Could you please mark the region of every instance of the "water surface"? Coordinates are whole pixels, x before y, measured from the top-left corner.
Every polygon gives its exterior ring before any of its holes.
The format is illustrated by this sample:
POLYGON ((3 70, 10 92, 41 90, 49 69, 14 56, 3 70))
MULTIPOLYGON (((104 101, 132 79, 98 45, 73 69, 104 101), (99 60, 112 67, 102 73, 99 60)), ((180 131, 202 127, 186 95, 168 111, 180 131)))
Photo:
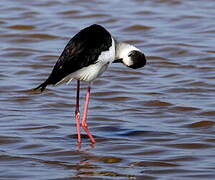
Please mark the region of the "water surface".
MULTIPOLYGON (((17 1, 1 0, 0 5, 0 39, 1 45, 0 58, 0 104, 0 179, 30 179, 34 180, 51 179, 184 179, 215 179, 215 173, 215 141, 214 130, 215 104, 214 100, 215 56, 214 46, 215 20, 214 1, 207 0, 203 2, 198 0, 180 1, 176 0, 132 1, 101 1, 95 0, 91 1, 47 0, 29 1, 25 0, 17 1), (146 54, 148 61, 146 67, 138 70, 129 69, 119 64, 114 64, 98 79, 94 82, 88 120, 93 134, 97 142, 94 146, 89 140, 84 134, 82 146, 77 146, 74 114, 75 104, 75 90, 76 82, 58 87, 50 87, 41 95, 30 90, 46 79, 53 66, 69 39, 81 29, 95 23, 100 24, 107 28, 118 40, 134 44, 146 54)), ((84 102, 86 84, 82 84, 81 102, 84 102)))

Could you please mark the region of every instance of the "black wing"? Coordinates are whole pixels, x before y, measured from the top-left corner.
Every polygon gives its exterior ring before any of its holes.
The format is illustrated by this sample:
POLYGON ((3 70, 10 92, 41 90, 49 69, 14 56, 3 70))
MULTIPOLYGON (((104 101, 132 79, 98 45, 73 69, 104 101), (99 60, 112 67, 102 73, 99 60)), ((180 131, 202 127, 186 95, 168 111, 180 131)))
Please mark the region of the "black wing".
POLYGON ((82 68, 91 65, 89 64, 94 64, 97 60, 102 51, 107 51, 112 45, 112 39, 110 33, 103 28, 102 26, 94 24, 82 30, 73 37, 68 43, 60 56, 47 80, 35 89, 40 89, 42 92, 46 87, 47 85, 51 84, 55 84, 62 80, 65 77, 71 73, 72 73, 82 68))

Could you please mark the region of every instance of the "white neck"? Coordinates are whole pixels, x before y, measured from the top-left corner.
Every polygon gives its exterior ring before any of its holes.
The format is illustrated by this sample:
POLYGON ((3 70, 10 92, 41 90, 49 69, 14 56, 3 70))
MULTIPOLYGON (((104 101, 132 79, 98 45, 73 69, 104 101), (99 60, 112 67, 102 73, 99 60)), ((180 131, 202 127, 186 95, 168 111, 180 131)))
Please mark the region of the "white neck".
POLYGON ((139 51, 140 51, 139 49, 129 44, 125 43, 118 43, 117 41, 116 46, 116 57, 114 58, 118 59, 122 59, 123 63, 128 66, 132 65, 133 63, 130 58, 129 56, 128 58, 129 53, 134 50, 139 51))

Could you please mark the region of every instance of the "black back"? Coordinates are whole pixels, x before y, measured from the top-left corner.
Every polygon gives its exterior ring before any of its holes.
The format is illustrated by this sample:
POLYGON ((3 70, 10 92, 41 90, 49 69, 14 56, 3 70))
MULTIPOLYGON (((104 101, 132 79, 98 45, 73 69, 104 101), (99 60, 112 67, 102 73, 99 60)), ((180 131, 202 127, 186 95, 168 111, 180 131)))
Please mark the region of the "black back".
POLYGON ((42 92, 48 84, 55 84, 62 80, 65 77, 71 73, 72 73, 82 68, 90 65, 96 63, 97 60, 102 51, 107 51, 112 45, 112 39, 110 34, 106 29, 99 25, 95 24, 94 24, 82 30, 73 37, 68 43, 60 56, 47 80, 35 89, 41 89, 42 92))

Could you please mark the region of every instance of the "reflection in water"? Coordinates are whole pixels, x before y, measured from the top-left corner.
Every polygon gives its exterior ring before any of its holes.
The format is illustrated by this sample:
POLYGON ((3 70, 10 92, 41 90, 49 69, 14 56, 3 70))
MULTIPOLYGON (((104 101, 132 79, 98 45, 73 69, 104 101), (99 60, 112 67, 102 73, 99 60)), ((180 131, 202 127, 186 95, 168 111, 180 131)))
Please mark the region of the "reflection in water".
POLYGON ((94 148, 95 144, 90 144, 90 149, 80 150, 80 154, 81 153, 84 160, 82 160, 78 163, 76 164, 77 168, 76 171, 77 169, 76 177, 80 177, 84 175, 87 176, 99 176, 118 177, 118 176, 125 177, 132 177, 132 175, 125 174, 125 175, 111 171, 101 171, 99 170, 99 166, 92 165, 95 164, 100 163, 109 164, 109 165, 114 167, 115 168, 121 168, 113 165, 119 163, 123 160, 122 158, 103 156, 96 156, 90 153, 89 150, 93 150, 91 149, 94 148))
MULTIPOLYGON (((214 179, 214 146, 215 140, 214 133, 214 117, 215 113, 214 92, 214 73, 215 69, 214 56, 214 10, 215 2, 207 0, 204 3, 192 0, 188 1, 169 0, 161 1, 112 1, 52 1, 10 1, 0 0, 0 39, 1 43, 0 78, 0 173, 2 179, 111 179, 182 179, 214 179), (47 77, 67 41, 79 30, 94 23, 98 23, 104 26, 121 41, 133 44, 147 54, 148 63, 145 68, 135 71, 115 63, 101 78, 94 82, 89 114, 89 124, 97 142, 94 147, 89 144, 87 136, 83 136, 83 143, 80 147, 76 142, 75 115, 74 117, 76 83, 72 82, 69 86, 50 87, 41 95, 31 91, 43 79, 47 77)), ((84 83, 81 88, 86 89, 84 83)), ((84 101, 84 93, 81 100, 84 101)))
MULTIPOLYGON (((94 148, 95 144, 90 144, 88 147, 90 148, 83 150, 81 150, 81 143, 77 143, 77 147, 79 152, 86 157, 87 157, 87 159, 81 160, 76 164, 77 168, 76 170, 77 170, 75 177, 79 177, 82 175, 80 174, 85 174, 86 170, 87 171, 95 168, 94 167, 92 164, 94 163, 90 162, 93 160, 89 159, 88 158, 92 156, 89 152, 89 150, 94 148)), ((86 173, 87 176, 88 174, 90 176, 90 172, 89 174, 86 173)))

